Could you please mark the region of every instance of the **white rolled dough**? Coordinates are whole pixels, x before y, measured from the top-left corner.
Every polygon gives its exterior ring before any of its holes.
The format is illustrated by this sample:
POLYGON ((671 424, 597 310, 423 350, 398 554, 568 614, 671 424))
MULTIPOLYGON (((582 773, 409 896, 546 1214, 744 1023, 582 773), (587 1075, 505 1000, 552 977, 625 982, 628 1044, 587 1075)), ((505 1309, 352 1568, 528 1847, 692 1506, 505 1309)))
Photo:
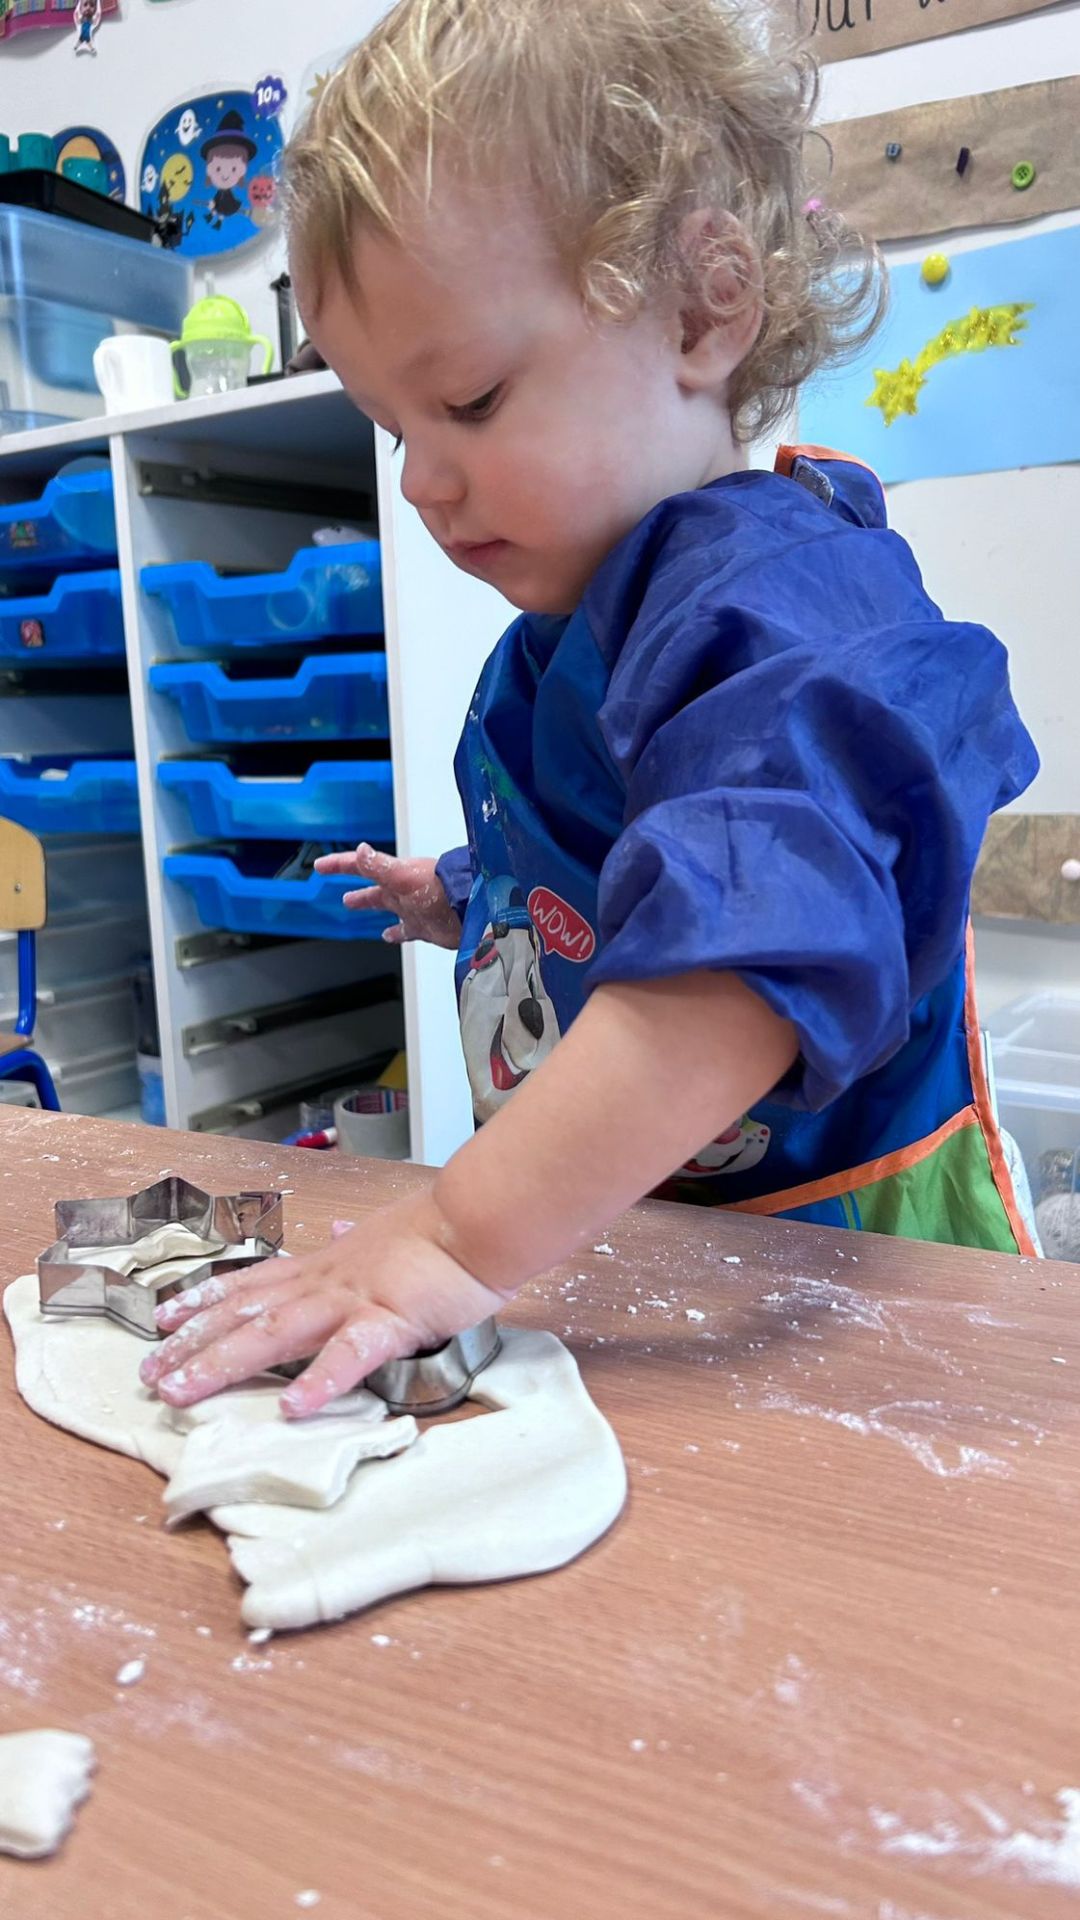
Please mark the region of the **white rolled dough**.
MULTIPOLYGON (((543 1572, 564 1564, 593 1543, 615 1520, 625 1500, 626 1470, 615 1434, 587 1394, 572 1356, 554 1335, 504 1328, 502 1352, 474 1383, 471 1398, 492 1410, 485 1418, 425 1423, 417 1441, 404 1455, 361 1463, 335 1507, 305 1512, 290 1504, 215 1505, 209 1516, 229 1537, 229 1554, 248 1587, 241 1613, 251 1627, 297 1628, 346 1614, 394 1593, 434 1583, 467 1583, 543 1572)), ((280 1383, 263 1378, 177 1415, 139 1384, 137 1370, 146 1345, 106 1319, 44 1319, 38 1311, 36 1278, 28 1275, 8 1287, 3 1306, 16 1340, 16 1380, 22 1396, 39 1415, 96 1443, 144 1460, 168 1477, 177 1471, 188 1433, 226 1415, 263 1424, 276 1418, 280 1383)), ((318 1416, 329 1432, 334 1418, 318 1416)))
POLYGON ((21 1858, 39 1858, 54 1853, 71 1826, 75 1809, 87 1796, 95 1758, 93 1743, 85 1736, 50 1728, 0 1736, 0 1850, 21 1858))
MULTIPOLYGON (((261 1408, 253 1420, 235 1412, 192 1426, 162 1499, 170 1522, 228 1503, 274 1503, 295 1508, 327 1509, 341 1498, 358 1463, 402 1452, 419 1437, 415 1420, 408 1416, 376 1423, 364 1416, 302 1422, 263 1418, 261 1408)), ((276 1408, 277 1392, 270 1402, 276 1408)))
POLYGON ((91 1265, 104 1265, 127 1277, 172 1261, 195 1265, 205 1264, 208 1256, 222 1256, 227 1244, 220 1236, 205 1238, 181 1223, 173 1222, 152 1230, 134 1242, 68 1249, 74 1260, 91 1265))

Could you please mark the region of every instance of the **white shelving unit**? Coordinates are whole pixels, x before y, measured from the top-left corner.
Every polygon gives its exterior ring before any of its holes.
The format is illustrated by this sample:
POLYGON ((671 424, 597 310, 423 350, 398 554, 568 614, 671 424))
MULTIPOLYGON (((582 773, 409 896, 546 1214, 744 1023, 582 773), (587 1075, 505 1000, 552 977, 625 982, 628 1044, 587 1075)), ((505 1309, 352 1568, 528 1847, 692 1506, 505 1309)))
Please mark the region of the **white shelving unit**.
POLYGON ((146 890, 169 1124, 270 1134, 283 1130, 274 1113, 259 1114, 260 1095, 295 1085, 341 1084, 364 1057, 405 1044, 408 1060, 412 1156, 435 1164, 444 1160, 471 1130, 468 1091, 458 1041, 450 954, 410 945, 400 955, 380 941, 286 939, 225 947, 216 958, 189 893, 161 874, 164 856, 196 839, 185 807, 157 782, 158 763, 187 746, 179 710, 148 685, 154 662, 183 657, 160 602, 141 588, 144 566, 197 558, 232 570, 280 568, 328 517, 356 520, 356 513, 326 514, 326 492, 369 496, 381 548, 396 843, 403 855, 438 854, 460 841, 463 829, 451 765, 458 735, 482 663, 512 613, 499 595, 461 573, 443 556, 399 491, 390 442, 356 411, 331 373, 320 373, 249 388, 235 394, 0 439, 0 499, 31 497, 58 468, 81 453, 107 454, 113 474, 130 697, 96 694, 92 705, 75 692, 19 704, 18 741, 5 735, 0 717, 0 753, 41 751, 134 750, 137 764, 146 890), (222 505, 206 498, 205 477, 282 489, 280 502, 222 505), (286 1007, 257 1034, 206 1032, 207 1024, 286 1007), (176 493, 148 485, 150 467, 197 477, 176 493))

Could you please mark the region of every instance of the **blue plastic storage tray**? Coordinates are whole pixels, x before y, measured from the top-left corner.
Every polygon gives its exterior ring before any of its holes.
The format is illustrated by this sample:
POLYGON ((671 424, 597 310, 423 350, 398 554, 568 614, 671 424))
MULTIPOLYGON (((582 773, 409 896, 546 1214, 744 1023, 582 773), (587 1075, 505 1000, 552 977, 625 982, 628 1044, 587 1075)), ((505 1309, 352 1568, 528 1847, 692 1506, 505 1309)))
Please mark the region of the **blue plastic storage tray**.
POLYGON ((0 759, 0 816, 13 820, 36 834, 138 834, 140 824, 135 760, 54 757, 24 760, 0 759))
POLYGON ((214 839, 276 839, 392 842, 394 830, 391 766, 388 761, 363 762, 333 761, 315 763, 299 778, 239 776, 221 761, 171 761, 158 766, 158 780, 165 789, 178 793, 187 801, 196 833, 214 839))
POLYGON ((0 658, 38 668, 78 661, 120 662, 126 658, 119 572, 111 569, 60 576, 47 594, 0 599, 0 658))
POLYGON ((141 573, 145 591, 167 601, 179 643, 210 650, 288 645, 334 636, 379 633, 383 626, 380 547, 378 541, 360 541, 329 548, 301 549, 283 572, 225 578, 204 561, 146 566, 141 573))
POLYGON ((61 473, 50 480, 39 498, 0 506, 0 569, 31 568, 46 570, 101 564, 102 560, 115 559, 117 549, 112 476, 108 470, 61 473))
POLYGON ((228 850, 214 849, 168 854, 162 863, 165 876, 183 885, 194 897, 200 918, 204 926, 242 933, 288 935, 304 938, 375 939, 392 923, 392 915, 351 911, 341 904, 343 890, 357 883, 315 873, 303 880, 280 880, 273 876, 293 848, 279 845, 275 849, 246 848, 241 869, 228 850))
POLYGON ((236 743, 272 740, 334 740, 387 738, 389 730, 386 657, 378 652, 309 657, 291 676, 233 679, 215 662, 169 663, 150 668, 150 686, 179 702, 189 737, 195 742, 236 743))

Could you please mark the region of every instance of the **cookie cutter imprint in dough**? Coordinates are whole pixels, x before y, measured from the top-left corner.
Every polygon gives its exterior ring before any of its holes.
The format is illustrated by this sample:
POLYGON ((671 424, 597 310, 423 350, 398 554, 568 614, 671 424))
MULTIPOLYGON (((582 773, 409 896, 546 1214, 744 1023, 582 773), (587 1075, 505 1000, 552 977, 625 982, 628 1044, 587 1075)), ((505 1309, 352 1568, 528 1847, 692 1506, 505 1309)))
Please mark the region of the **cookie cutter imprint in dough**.
MULTIPOLYGON (((45 1316, 105 1316, 146 1340, 162 1338, 154 1318, 156 1308, 177 1293, 213 1276, 238 1270, 283 1253, 284 1219, 281 1194, 264 1189, 214 1197, 181 1177, 169 1176, 129 1196, 57 1202, 55 1209, 57 1240, 37 1260, 40 1308, 45 1316), (204 1264, 155 1283, 150 1266, 125 1274, 103 1262, 79 1259, 80 1250, 122 1249, 168 1227, 183 1227, 203 1241, 217 1240, 222 1250, 208 1253, 204 1264)), ((489 1318, 437 1348, 386 1364, 363 1383, 386 1403, 391 1413, 428 1417, 451 1411, 467 1399, 475 1378, 497 1357, 501 1343, 496 1319, 489 1318)), ((304 1360, 273 1370, 290 1377, 309 1364, 304 1360)))

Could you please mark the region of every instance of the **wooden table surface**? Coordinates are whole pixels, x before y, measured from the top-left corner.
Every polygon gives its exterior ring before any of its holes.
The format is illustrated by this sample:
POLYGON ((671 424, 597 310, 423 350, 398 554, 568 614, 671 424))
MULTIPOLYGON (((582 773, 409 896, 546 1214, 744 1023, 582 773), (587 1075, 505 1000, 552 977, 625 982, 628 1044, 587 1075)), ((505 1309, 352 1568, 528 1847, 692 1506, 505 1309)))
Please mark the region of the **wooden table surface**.
MULTIPOLYGON (((162 1532, 156 1475, 43 1424, 18 1400, 6 1358, 0 1373, 0 1732, 51 1725, 90 1733, 100 1754, 95 1790, 61 1856, 41 1866, 0 1861, 0 1913, 8 1920, 273 1920, 310 1909, 329 1920, 935 1920, 1042 1920, 1076 1911, 1080 1892, 1080 1674, 1077 1521, 1080 1486, 1080 1270, 652 1204, 613 1224, 605 1243, 533 1288, 511 1317, 562 1334, 624 1445, 631 1487, 628 1509, 610 1536, 568 1569, 530 1581, 413 1594, 338 1624, 249 1646, 238 1618, 239 1583, 211 1526, 162 1532), (117 1689, 116 1670, 135 1655, 147 1661, 141 1684, 117 1689)), ((170 1170, 217 1191, 276 1184, 286 1193, 287 1244, 297 1251, 323 1243, 335 1216, 351 1217, 429 1176, 410 1168, 19 1110, 0 1115, 0 1203, 6 1280, 28 1270, 49 1238, 55 1198, 128 1192, 170 1170)))

